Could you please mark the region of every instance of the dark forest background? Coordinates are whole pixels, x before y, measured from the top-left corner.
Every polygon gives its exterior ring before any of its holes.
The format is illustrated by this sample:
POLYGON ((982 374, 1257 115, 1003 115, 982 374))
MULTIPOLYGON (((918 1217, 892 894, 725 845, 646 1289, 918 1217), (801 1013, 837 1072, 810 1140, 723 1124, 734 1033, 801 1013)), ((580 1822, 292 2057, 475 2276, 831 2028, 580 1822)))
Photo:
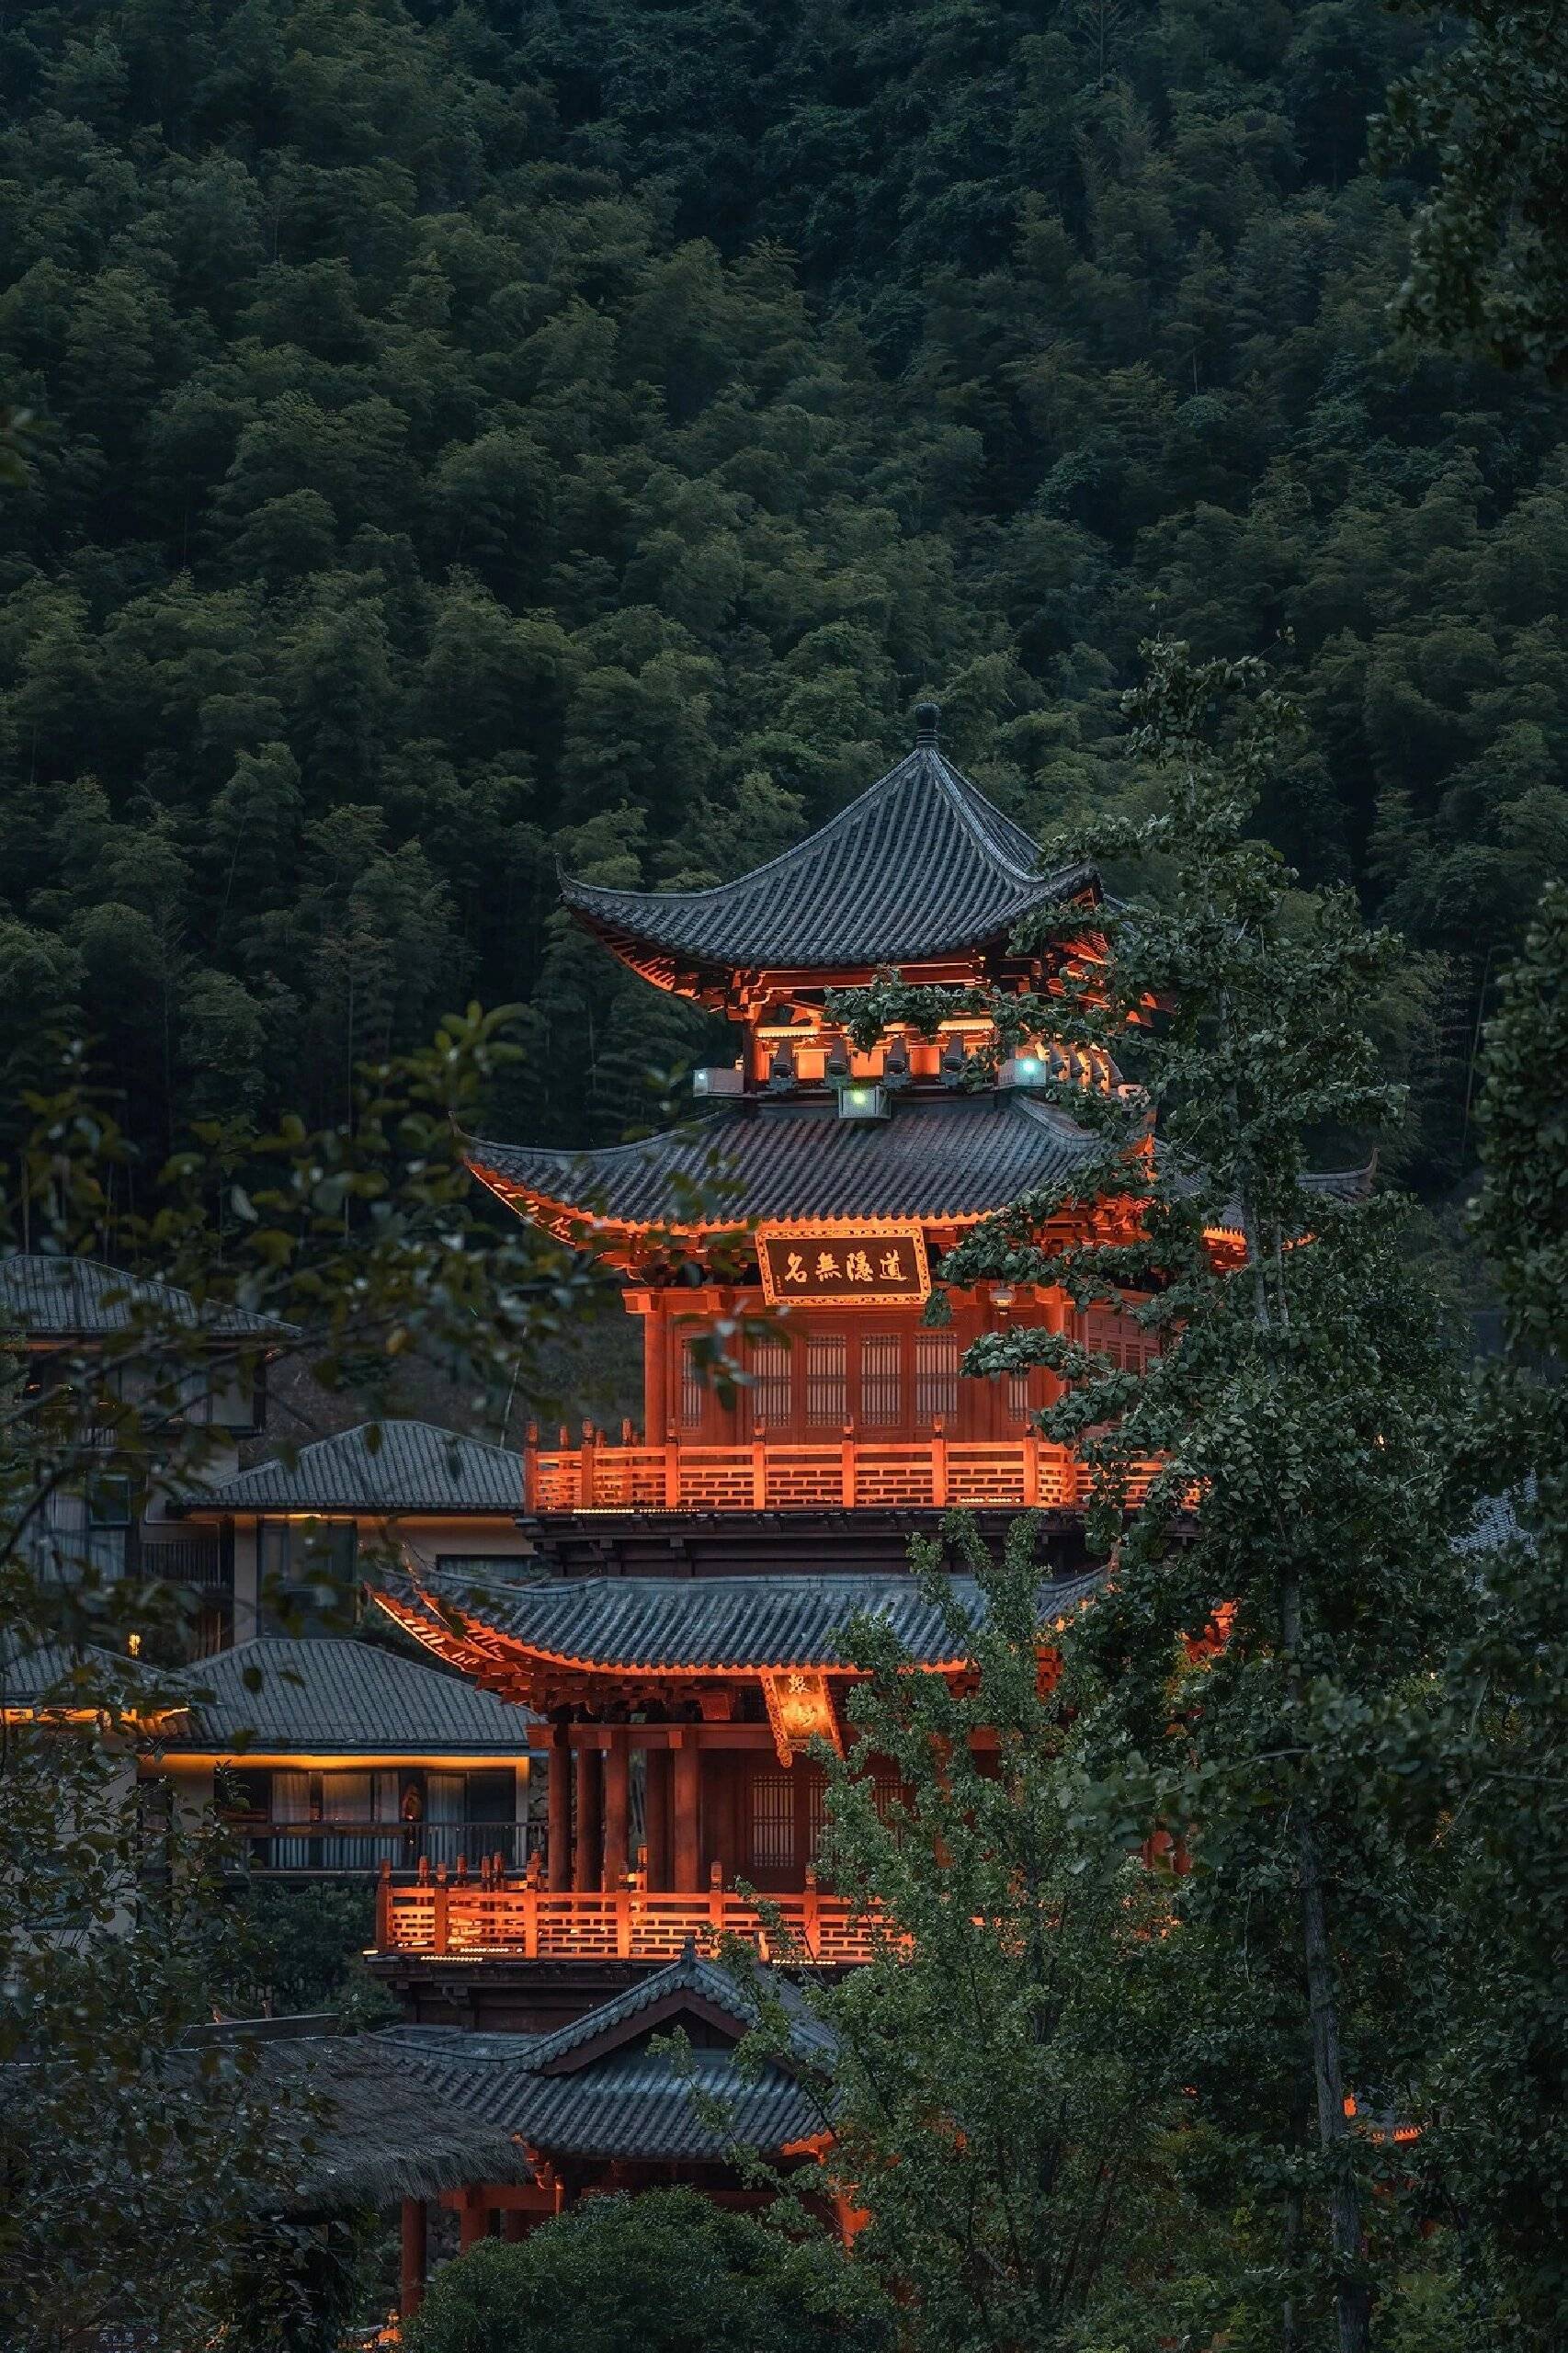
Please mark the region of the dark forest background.
POLYGON ((1568 483, 1562 394, 1393 339, 1415 186, 1369 166, 1366 126, 1428 34, 1372 0, 990 0, 396 5, 394 0, 83 0, 0 16, 0 386, 42 418, 29 480, 0 512, 0 1095, 43 1075, 51 1029, 84 1025, 123 1088, 132 1133, 159 1156, 192 1115, 345 1109, 355 1061, 421 1038, 452 1002, 523 1000, 528 1051, 494 1122, 564 1143, 621 1134, 645 1069, 701 1049, 700 1024, 625 975, 553 911, 557 865, 602 881, 693 887, 743 870, 827 815, 907 747, 913 700, 941 698, 946 747, 994 798, 1035 827, 1140 786, 1119 752, 1119 698, 1156 624, 1211 653, 1269 653, 1306 704, 1312 737, 1265 811, 1268 830, 1310 880, 1344 877, 1420 951, 1390 1038, 1416 1089, 1404 1172, 1439 1203, 1466 1178, 1475 1026, 1546 873, 1568 865, 1568 483))

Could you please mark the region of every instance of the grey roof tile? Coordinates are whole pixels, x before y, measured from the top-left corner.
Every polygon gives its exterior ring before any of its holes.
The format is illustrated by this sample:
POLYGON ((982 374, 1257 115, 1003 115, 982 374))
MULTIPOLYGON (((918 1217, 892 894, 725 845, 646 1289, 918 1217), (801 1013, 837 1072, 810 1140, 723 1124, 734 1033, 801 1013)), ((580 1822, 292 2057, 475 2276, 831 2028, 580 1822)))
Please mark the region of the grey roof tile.
POLYGON ((549 2155, 641 2159, 721 2159, 737 2143, 774 2154, 820 2129, 822 2117, 811 2097, 783 2071, 767 2067, 755 2081, 743 2076, 728 2052, 702 2048, 691 2053, 693 2072, 702 2091, 724 2102, 729 2129, 716 2129, 699 2109, 690 2084, 669 2058, 648 2052, 616 2054, 574 2075, 554 2077, 537 2075, 526 2064, 434 2063, 421 2053, 404 2053, 404 2063, 427 2083, 445 2109, 519 2135, 530 2146, 549 2155))
MULTIPOLYGON (((540 1656, 636 1672, 706 1667, 736 1671, 846 1665, 840 1633, 851 1616, 865 1614, 883 1620, 917 1661, 934 1665, 950 1659, 954 1646, 938 1612, 909 1575, 811 1574, 698 1578, 585 1577, 529 1584, 465 1573, 427 1581, 465 1614, 540 1656)), ((1053 1621, 1097 1589, 1101 1573, 1094 1571, 1041 1585, 1041 1622, 1053 1621)), ((977 1623, 984 1617, 984 1603, 974 1579, 954 1577, 953 1595, 977 1623)))
POLYGON ((1042 876, 1037 845, 931 746, 919 745, 819 831, 737 880, 698 892, 665 893, 610 890, 567 879, 562 895, 579 916, 611 940, 719 968, 869 966, 950 954, 1004 938, 1025 913, 1092 885, 1092 872, 1081 867, 1042 876))
POLYGON ((325 1753, 491 1754, 514 1757, 527 1751, 532 1717, 526 1710, 462 1680, 367 1643, 343 1638, 261 1638, 219 1654, 166 1679, 187 1695, 188 1728, 166 1744, 171 1750, 227 1750, 242 1739, 250 1750, 325 1753), (259 1670, 260 1687, 248 1688, 245 1677, 259 1670))
POLYGON ((186 1508, 244 1512, 274 1509, 502 1515, 515 1518, 523 1506, 523 1467, 521 1455, 496 1444, 471 1438, 420 1421, 387 1419, 305 1445, 291 1465, 273 1459, 186 1497, 186 1508))
MULTIPOLYGON (((700 2090, 725 2104, 728 2129, 719 2131, 699 2111, 687 2076, 667 2058, 649 2049, 638 2024, 673 1995, 688 1991, 733 2019, 737 2040, 755 2022, 755 2008, 731 1974, 688 1947, 679 1958, 557 2031, 541 2037, 413 2028, 391 2028, 376 2038, 420 2075, 449 2110, 520 2134, 533 2148, 560 2156, 721 2157, 736 2143, 774 2154, 819 2129, 821 2114, 812 2098, 781 2066, 767 2065, 755 2077, 741 2073, 729 2048, 698 2047, 689 2057, 700 2090), (561 2061, 619 2029, 626 2029, 631 2041, 562 2075, 548 2072, 561 2061)), ((770 1970, 758 1968, 758 1979, 790 2012, 801 2052, 820 2063, 831 2057, 834 2037, 809 2011, 796 1988, 770 1970)))
POLYGON ((215 1301, 199 1302, 187 1291, 160 1281, 136 1277, 93 1259, 56 1255, 19 1253, 0 1256, 0 1329, 9 1325, 38 1336, 96 1338, 141 1331, 155 1334, 159 1328, 200 1329, 215 1336, 284 1339, 292 1336, 292 1327, 269 1315, 254 1313, 215 1301))
POLYGON ((92 1703, 108 1680, 118 1692, 124 1692, 138 1677, 130 1659, 97 1645, 85 1644, 77 1649, 57 1641, 37 1641, 23 1632, 10 1630, 0 1635, 0 1703, 26 1708, 46 1697, 56 1708, 92 1703))
POLYGON ((1001 1209, 1027 1192, 1069 1176, 1098 1150, 1096 1141, 1056 1108, 1007 1090, 899 1102, 891 1120, 864 1122, 840 1120, 832 1107, 769 1103, 695 1121, 640 1142, 574 1154, 474 1140, 467 1157, 481 1176, 612 1222, 655 1224, 690 1216, 688 1187, 707 1188, 717 1203, 705 1221, 722 1221, 972 1217, 1001 1209))

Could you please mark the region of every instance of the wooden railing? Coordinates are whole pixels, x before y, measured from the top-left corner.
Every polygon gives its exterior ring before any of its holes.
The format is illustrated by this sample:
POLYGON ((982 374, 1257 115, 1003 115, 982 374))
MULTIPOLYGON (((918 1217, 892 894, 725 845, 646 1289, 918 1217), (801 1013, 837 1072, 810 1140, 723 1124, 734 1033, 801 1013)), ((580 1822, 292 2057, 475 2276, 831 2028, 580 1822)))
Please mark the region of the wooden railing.
MULTIPOLYGON (((716 1883, 705 1893, 652 1892, 633 1885, 598 1893, 546 1890, 533 1875, 515 1879, 488 1862, 475 1875, 451 1876, 443 1867, 412 1883, 398 1883, 384 1870, 378 1889, 377 1952, 468 1958, 487 1954, 529 1959, 614 1959, 664 1962, 676 1959, 689 1938, 709 1954, 725 1935, 744 1938, 767 1960, 778 1942, 756 1904, 716 1883)), ((845 1899, 819 1893, 809 1876, 804 1890, 765 1899, 800 1954, 828 1966, 869 1959, 870 1938, 845 1899)))
POLYGON ((1081 1473, 1068 1450, 1032 1435, 999 1440, 952 1440, 940 1432, 916 1441, 887 1441, 851 1434, 824 1442, 795 1443, 760 1437, 735 1446, 715 1447, 668 1440, 663 1444, 612 1443, 590 1430, 578 1447, 546 1450, 530 1442, 526 1452, 526 1507, 541 1515, 585 1510, 684 1511, 818 1510, 837 1508, 1074 1506, 1082 1500, 1081 1473))

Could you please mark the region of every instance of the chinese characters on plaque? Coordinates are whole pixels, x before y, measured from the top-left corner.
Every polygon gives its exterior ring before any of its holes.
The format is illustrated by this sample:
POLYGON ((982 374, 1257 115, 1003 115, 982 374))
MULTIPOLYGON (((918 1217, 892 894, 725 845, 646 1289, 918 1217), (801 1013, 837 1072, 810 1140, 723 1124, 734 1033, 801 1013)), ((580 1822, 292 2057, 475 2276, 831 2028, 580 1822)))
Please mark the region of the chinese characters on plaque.
POLYGON ((838 1302, 856 1299, 885 1304, 923 1302, 929 1294, 930 1283, 923 1233, 917 1225, 831 1232, 765 1224, 756 1228, 756 1240, 765 1297, 769 1304, 838 1302))
POLYGON ((780 1763, 788 1767, 814 1736, 824 1739, 841 1756, 843 1742, 826 1677, 817 1670, 790 1669, 764 1673, 761 1677, 767 1713, 780 1763))

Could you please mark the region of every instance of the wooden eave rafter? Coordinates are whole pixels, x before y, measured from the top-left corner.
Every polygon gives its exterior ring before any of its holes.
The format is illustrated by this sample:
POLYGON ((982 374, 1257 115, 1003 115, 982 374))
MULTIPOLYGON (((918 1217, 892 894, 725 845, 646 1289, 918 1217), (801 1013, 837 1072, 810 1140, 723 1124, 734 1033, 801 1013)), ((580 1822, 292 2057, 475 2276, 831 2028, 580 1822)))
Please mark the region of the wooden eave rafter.
MULTIPOLYGON (((828 1679, 835 1693, 867 1679, 864 1671, 845 1665, 791 1658, 670 1665, 601 1660, 535 1647, 464 1618, 464 1633, 453 1635, 431 1605, 429 1616, 378 1588, 372 1596, 404 1630, 448 1664, 458 1666, 483 1686, 542 1713, 568 1706, 659 1704, 674 1696, 686 1702, 754 1685, 760 1690, 763 1677, 808 1668, 828 1679)), ((915 1662, 908 1672, 940 1675, 960 1692, 972 1683, 972 1663, 964 1657, 915 1662)), ((1042 1689, 1052 1688, 1062 1666, 1059 1648, 1043 1633, 1038 1644, 1042 1689)), ((1055 1620, 1052 1631, 1063 1631, 1067 1618, 1055 1620)))
MULTIPOLYGON (((510 1180, 470 1156, 466 1163, 473 1177, 515 1214, 539 1225, 570 1246, 595 1250, 608 1263, 631 1270, 658 1240, 690 1245, 696 1255, 724 1240, 739 1247, 746 1239, 749 1222, 719 1220, 692 1222, 638 1221, 606 1217, 510 1180)), ((812 1233, 864 1233, 883 1226, 920 1224, 930 1249, 939 1252, 998 1211, 990 1210, 921 1217, 916 1214, 872 1216, 771 1215, 763 1222, 771 1227, 791 1228, 812 1233)), ((1071 1222, 1071 1204, 1049 1220, 1046 1231, 1061 1231, 1071 1222)))

